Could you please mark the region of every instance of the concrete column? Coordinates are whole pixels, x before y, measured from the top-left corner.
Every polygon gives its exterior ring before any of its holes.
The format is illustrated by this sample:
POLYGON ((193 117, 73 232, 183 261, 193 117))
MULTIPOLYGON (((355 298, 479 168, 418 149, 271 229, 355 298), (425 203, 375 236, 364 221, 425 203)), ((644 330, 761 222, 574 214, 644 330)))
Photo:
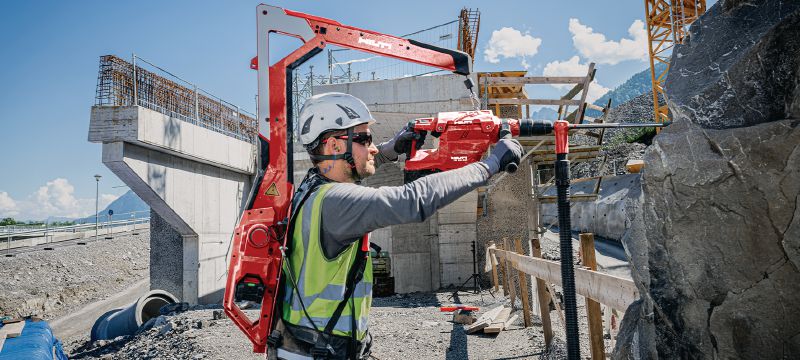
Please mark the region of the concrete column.
POLYGON ((151 235, 151 287, 170 291, 183 301, 206 304, 219 302, 222 298, 227 267, 226 255, 232 235, 251 185, 251 178, 255 168, 255 145, 140 107, 93 107, 90 122, 89 141, 103 143, 103 163, 151 207, 154 214, 151 235))

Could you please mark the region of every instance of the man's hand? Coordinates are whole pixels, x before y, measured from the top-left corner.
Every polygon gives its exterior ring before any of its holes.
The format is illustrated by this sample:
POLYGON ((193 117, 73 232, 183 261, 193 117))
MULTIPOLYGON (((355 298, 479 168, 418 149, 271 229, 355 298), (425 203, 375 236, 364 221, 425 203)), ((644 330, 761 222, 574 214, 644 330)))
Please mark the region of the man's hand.
POLYGON ((490 175, 494 175, 501 171, 505 171, 508 165, 511 164, 518 165, 521 159, 522 153, 522 147, 518 141, 514 139, 500 139, 497 143, 487 158, 483 161, 489 168, 490 175))
POLYGON ((396 161, 399 155, 405 153, 410 154, 413 141, 416 140, 415 149, 418 150, 423 146, 427 132, 417 133, 408 129, 407 124, 391 139, 384 143, 378 146, 381 154, 382 154, 392 161, 396 161))

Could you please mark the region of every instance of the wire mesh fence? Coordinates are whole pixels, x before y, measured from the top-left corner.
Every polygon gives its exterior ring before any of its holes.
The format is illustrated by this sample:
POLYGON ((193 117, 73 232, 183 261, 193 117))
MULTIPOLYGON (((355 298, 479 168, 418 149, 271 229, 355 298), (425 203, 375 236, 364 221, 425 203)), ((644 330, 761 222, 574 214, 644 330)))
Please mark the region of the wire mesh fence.
POLYGON ((95 106, 127 106, 138 105, 187 122, 248 142, 255 143, 258 132, 256 116, 200 88, 141 58, 134 55, 131 63, 113 55, 103 55, 100 59, 95 106))

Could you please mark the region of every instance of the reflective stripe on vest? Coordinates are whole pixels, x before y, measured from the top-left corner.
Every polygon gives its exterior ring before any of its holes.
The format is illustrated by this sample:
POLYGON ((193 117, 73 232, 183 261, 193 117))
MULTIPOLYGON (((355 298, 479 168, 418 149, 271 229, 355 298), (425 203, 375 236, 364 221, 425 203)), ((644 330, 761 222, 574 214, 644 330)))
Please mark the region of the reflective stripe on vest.
MULTIPOLYGON (((323 331, 338 305, 344 297, 347 276, 354 262, 361 241, 356 241, 335 258, 330 260, 325 257, 321 243, 321 209, 325 194, 333 184, 326 184, 319 187, 314 193, 310 195, 296 215, 289 262, 293 273, 296 277, 299 293, 311 319, 318 330, 323 331)), ((357 340, 363 340, 367 329, 367 321, 372 298, 372 260, 368 257, 362 280, 356 286, 352 300, 355 305, 355 317, 357 324, 357 340)), ((296 293, 292 288, 292 283, 287 280, 283 308, 283 319, 291 324, 308 327, 313 327, 306 317, 296 293)), ((349 299, 332 333, 342 336, 351 336, 353 308, 349 299)), ((334 218, 325 221, 335 221, 334 218)))

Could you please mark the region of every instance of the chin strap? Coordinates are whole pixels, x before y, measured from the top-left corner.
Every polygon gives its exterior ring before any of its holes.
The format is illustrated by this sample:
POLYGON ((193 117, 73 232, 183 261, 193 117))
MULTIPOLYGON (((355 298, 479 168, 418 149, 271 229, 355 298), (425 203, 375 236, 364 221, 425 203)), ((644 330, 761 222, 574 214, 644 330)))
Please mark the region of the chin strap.
POLYGON ((361 183, 362 177, 358 173, 354 158, 352 155, 352 146, 353 128, 348 128, 347 131, 346 150, 343 154, 327 155, 315 155, 311 154, 310 158, 315 161, 330 160, 338 160, 342 159, 346 161, 349 166, 351 171, 351 175, 353 179, 356 183, 361 183))

